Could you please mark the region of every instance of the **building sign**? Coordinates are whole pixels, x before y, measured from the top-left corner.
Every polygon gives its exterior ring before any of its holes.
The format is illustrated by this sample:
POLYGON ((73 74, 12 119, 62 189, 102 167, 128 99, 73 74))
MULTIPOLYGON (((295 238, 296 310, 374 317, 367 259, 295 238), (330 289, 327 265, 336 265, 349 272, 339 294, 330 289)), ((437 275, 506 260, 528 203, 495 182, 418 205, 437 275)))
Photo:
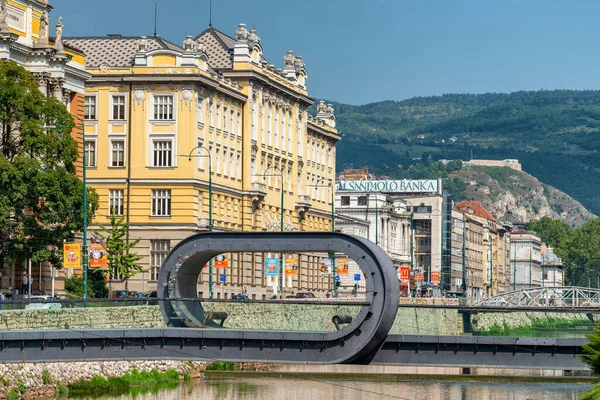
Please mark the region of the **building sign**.
POLYGON ((401 266, 400 269, 400 281, 403 282, 409 282, 410 280, 410 267, 406 266, 401 266))
POLYGON ((102 244, 98 243, 91 243, 89 249, 89 269, 108 269, 108 260, 107 253, 102 244))
POLYGON ((6 10, 7 8, 7 16, 6 21, 9 27, 17 30, 22 32, 26 32, 25 23, 26 16, 25 11, 15 7, 11 5, 7 5, 6 10))
POLYGON ((440 281, 440 273, 438 272, 431 272, 431 280, 434 285, 439 285, 440 281))
POLYGON ((337 182, 337 191, 364 192, 415 193, 439 193, 441 190, 438 180, 361 180, 357 181, 345 180, 341 180, 337 182))
POLYGON ((298 276, 298 259, 296 258, 286 258, 285 261, 285 275, 288 276, 298 276))
POLYGON ((65 243, 63 246, 63 264, 64 268, 76 268, 80 267, 81 255, 81 247, 79 243, 68 243, 70 244, 65 243))
POLYGON ((322 276, 323 275, 328 275, 332 273, 332 266, 331 259, 329 258, 328 258, 323 257, 319 258, 319 268, 322 276))
POLYGON ((228 254, 219 254, 221 255, 217 255, 214 259, 214 267, 217 268, 228 268, 229 266, 229 259, 227 255, 228 254))
POLYGON ((337 274, 340 275, 346 275, 349 273, 348 266, 348 258, 337 258, 336 260, 337 274))
POLYGON ((266 276, 278 276, 279 272, 278 267, 279 262, 278 258, 266 258, 265 264, 266 272, 266 276))

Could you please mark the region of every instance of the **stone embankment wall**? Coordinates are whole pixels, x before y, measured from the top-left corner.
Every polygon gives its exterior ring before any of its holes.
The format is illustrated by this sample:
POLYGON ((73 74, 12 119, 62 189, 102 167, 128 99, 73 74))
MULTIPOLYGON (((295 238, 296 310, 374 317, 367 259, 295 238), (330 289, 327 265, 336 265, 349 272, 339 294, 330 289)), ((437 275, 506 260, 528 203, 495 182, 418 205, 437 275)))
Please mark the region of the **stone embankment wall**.
MULTIPOLYGON (((35 310, 6 310, 0 312, 0 330, 35 330, 96 328, 100 329, 123 328, 161 328, 165 325, 158 306, 128 306, 126 307, 100 307, 35 310)), ((206 311, 224 311, 229 315, 224 325, 231 328, 252 329, 317 331, 334 331, 335 327, 331 321, 334 315, 349 315, 355 317, 361 307, 352 305, 334 306, 317 305, 307 301, 306 304, 273 304, 240 302, 232 303, 204 303, 206 311)), ((407 308, 401 307, 391 332, 393 334, 460 335, 462 331, 462 320, 456 310, 407 308)), ((411 299, 425 304, 433 299, 411 299)))
MULTIPOLYGON (((495 326, 500 327, 514 328, 524 326, 531 326, 534 322, 542 323, 546 321, 558 320, 576 322, 586 322, 590 321, 586 314, 578 313, 553 313, 531 312, 510 312, 506 313, 482 313, 471 315, 471 321, 473 329, 477 331, 487 331, 491 329, 495 326)), ((594 315, 595 322, 598 317, 594 315)))
POLYGON ((80 380, 88 380, 95 376, 101 376, 105 378, 114 377, 121 377, 134 369, 141 371, 150 371, 155 369, 162 373, 172 369, 182 374, 188 374, 193 377, 205 368, 205 362, 192 362, 160 360, 162 361, 130 361, 78 362, 42 363, 8 364, 0 364, 0 375, 3 379, 0 385, 0 398, 6 398, 8 391, 15 388, 19 382, 25 385, 27 398, 52 398, 58 387, 67 385, 80 380), (46 369, 52 382, 44 381, 43 374, 46 369))
POLYGON ((136 327, 140 328, 161 327, 165 326, 163 319, 157 306, 126 306, 122 307, 100 307, 45 309, 15 310, 5 310, 0 312, 0 330, 40 330, 97 328, 102 329, 136 327))

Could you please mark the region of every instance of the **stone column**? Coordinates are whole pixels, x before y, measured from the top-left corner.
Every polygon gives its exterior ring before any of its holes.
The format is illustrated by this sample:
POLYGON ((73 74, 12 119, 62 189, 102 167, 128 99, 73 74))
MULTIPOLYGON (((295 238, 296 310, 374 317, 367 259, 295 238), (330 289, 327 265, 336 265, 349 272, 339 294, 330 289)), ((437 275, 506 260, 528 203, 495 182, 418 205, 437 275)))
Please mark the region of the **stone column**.
POLYGON ((62 86, 64 82, 64 79, 60 78, 52 78, 51 83, 53 95, 56 99, 62 102, 63 100, 63 90, 62 86))
POLYGON ((38 82, 38 87, 41 92, 46 96, 48 95, 48 74, 46 73, 34 73, 35 78, 38 82))

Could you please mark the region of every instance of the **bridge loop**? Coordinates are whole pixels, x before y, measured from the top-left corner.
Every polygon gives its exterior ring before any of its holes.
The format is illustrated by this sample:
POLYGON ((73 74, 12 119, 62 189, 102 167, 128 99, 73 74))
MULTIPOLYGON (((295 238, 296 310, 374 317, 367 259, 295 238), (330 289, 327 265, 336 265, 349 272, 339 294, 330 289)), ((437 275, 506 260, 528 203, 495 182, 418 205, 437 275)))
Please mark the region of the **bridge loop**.
MULTIPOLYGON (((384 342, 393 324, 397 314, 399 294, 399 283, 393 263, 384 251, 373 243, 365 239, 339 233, 321 232, 264 233, 238 232, 213 232, 193 235, 179 243, 168 255, 161 268, 158 284, 158 298, 197 298, 197 279, 203 267, 210 259, 224 252, 262 252, 266 247, 272 252, 304 253, 308 247, 313 252, 341 252, 356 261, 361 270, 368 278, 366 282, 366 301, 361 305, 357 316, 342 329, 334 332, 317 332, 303 333, 291 331, 281 332, 255 330, 247 331, 224 329, 207 315, 200 301, 169 301, 160 303, 163 316, 169 327, 199 327, 216 328, 203 331, 207 339, 245 339, 250 349, 255 342, 257 348, 280 348, 278 355, 262 352, 265 361, 284 362, 341 363, 369 363, 374 355, 384 342), (322 351, 299 351, 313 348, 302 343, 311 344, 322 351)), ((220 347, 215 357, 219 359, 232 359, 231 347, 220 347)))

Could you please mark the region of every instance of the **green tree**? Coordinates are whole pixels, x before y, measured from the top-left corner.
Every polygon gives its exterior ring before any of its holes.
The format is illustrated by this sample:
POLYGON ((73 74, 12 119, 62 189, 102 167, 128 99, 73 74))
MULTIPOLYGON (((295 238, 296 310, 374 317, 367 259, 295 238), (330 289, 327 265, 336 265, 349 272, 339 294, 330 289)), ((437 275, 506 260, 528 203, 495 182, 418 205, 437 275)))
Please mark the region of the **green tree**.
MULTIPOLYGON (((32 260, 35 264, 46 260, 59 269, 61 265, 62 241, 73 238, 74 232, 82 230, 83 185, 76 175, 75 163, 78 156, 78 146, 70 134, 70 129, 47 128, 67 121, 67 125, 74 126, 73 121, 65 106, 53 97, 46 97, 39 91, 37 82, 33 75, 12 61, 1 61, 0 66, 0 266, 5 262, 32 260)), ((90 216, 97 207, 97 197, 93 190, 89 190, 90 216)))
POLYGON ((573 232, 573 228, 565 222, 545 216, 540 219, 531 221, 526 224, 527 230, 536 232, 536 233, 541 239, 547 245, 556 249, 560 249, 563 243, 573 232))
POLYGON ((98 233, 98 236, 105 242, 110 270, 113 273, 117 272, 126 281, 132 276, 140 272, 146 272, 147 270, 137 263, 142 257, 130 251, 139 243, 140 239, 136 239, 132 241, 127 242, 127 233, 129 229, 129 225, 125 221, 123 217, 118 217, 112 214, 109 228, 100 224, 100 227, 103 233, 98 233))
POLYGON ((565 238, 562 242, 557 253, 562 259, 567 268, 566 275, 569 280, 573 280, 572 284, 583 286, 587 286, 589 281, 596 282, 600 274, 600 217, 586 223, 565 238))
MULTIPOLYGON (((92 269, 88 271, 88 296, 91 298, 108 298, 108 289, 106 286, 106 281, 104 277, 104 271, 96 269, 92 269)), ((84 290, 84 284, 83 277, 79 276, 73 276, 73 277, 65 279, 65 289, 71 297, 82 298, 84 290)))

